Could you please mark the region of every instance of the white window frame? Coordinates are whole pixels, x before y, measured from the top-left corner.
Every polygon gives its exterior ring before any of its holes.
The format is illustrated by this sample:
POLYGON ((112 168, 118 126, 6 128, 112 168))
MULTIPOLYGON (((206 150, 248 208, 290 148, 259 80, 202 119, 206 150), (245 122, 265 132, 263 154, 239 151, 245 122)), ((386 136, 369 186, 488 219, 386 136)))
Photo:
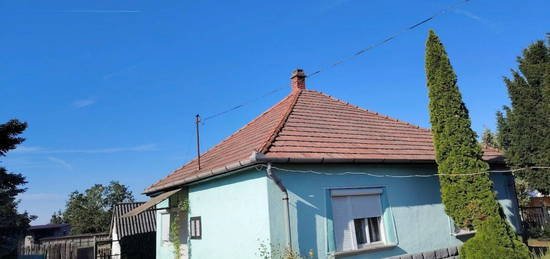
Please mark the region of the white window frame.
MULTIPOLYGON (((383 215, 384 211, 382 205, 382 198, 381 200, 383 189, 381 188, 348 188, 344 189, 331 189, 331 201, 334 202, 334 197, 346 198, 347 217, 346 222, 348 235, 347 239, 351 241, 351 248, 344 249, 345 238, 340 239, 335 232, 335 239, 337 252, 342 252, 358 250, 387 244, 383 215), (362 218, 365 222, 365 238, 367 242, 363 244, 357 244, 357 234, 355 228, 354 218, 352 215, 352 196, 374 196, 378 199, 380 211, 378 217, 378 225, 380 237, 379 241, 370 242, 368 218, 362 218), (341 247, 337 244, 342 242, 341 247)), ((333 210, 333 221, 336 220, 334 214, 333 210)), ((336 233, 336 223, 333 227, 336 233)), ((346 234, 346 230, 342 231, 346 234)))

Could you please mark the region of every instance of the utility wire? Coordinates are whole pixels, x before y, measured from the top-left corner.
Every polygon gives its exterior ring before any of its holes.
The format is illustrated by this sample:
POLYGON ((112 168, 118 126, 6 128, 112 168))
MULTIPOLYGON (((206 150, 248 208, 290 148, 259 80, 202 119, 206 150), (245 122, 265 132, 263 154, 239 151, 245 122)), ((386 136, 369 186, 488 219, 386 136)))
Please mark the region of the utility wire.
POLYGON ((209 116, 204 118, 201 122, 204 124, 205 121, 215 118, 230 112, 238 109, 242 107, 250 104, 256 101, 264 98, 274 94, 282 90, 287 88, 286 85, 285 87, 281 87, 273 90, 262 95, 256 98, 252 99, 226 110, 209 116))
MULTIPOLYGON (((372 45, 362 49, 349 56, 345 57, 330 65, 326 67, 309 74, 305 77, 312 77, 317 75, 322 72, 335 67, 347 61, 368 51, 372 50, 385 44, 391 41, 405 33, 414 29, 438 17, 443 15, 452 10, 470 1, 471 0, 462 0, 462 1, 443 9, 431 16, 404 29, 399 32, 394 34, 387 38, 372 45)), ((288 88, 288 86, 284 86, 273 90, 267 93, 256 98, 252 99, 228 109, 206 117, 201 120, 203 124, 208 120, 221 116, 235 110, 239 109, 252 103, 260 99, 262 99, 275 93, 288 88)))
POLYGON ((406 28, 399 32, 392 35, 387 38, 372 45, 362 49, 349 56, 345 57, 334 63, 324 68, 322 68, 314 72, 307 75, 307 77, 311 77, 316 75, 324 71, 335 67, 349 60, 366 52, 376 48, 389 42, 409 31, 411 31, 419 26, 428 22, 468 2, 470 0, 464 0, 446 8, 441 10, 435 14, 413 25, 406 28))
MULTIPOLYGON (((271 168, 281 171, 296 173, 303 173, 323 175, 333 176, 338 175, 362 175, 381 178, 426 178, 444 176, 452 177, 461 176, 469 176, 486 174, 491 173, 505 173, 509 172, 512 173, 532 169, 550 169, 550 167, 538 166, 540 167, 528 167, 515 169, 503 170, 490 170, 482 172, 468 173, 444 174, 420 174, 400 175, 396 175, 380 174, 365 172, 349 172, 351 171, 343 172, 323 172, 311 170, 297 170, 281 168, 272 166, 271 168)), ((255 169, 267 168, 267 165, 258 165, 255 169)))

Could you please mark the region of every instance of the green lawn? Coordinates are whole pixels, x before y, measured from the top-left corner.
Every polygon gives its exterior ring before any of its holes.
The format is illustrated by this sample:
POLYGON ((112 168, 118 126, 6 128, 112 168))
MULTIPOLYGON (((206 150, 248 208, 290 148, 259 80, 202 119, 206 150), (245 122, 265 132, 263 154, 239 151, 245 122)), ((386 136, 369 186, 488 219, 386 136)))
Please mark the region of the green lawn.
POLYGON ((534 252, 535 256, 534 258, 537 259, 550 259, 550 254, 549 250, 550 246, 550 240, 545 240, 529 239, 528 242, 529 247, 532 252, 534 252))

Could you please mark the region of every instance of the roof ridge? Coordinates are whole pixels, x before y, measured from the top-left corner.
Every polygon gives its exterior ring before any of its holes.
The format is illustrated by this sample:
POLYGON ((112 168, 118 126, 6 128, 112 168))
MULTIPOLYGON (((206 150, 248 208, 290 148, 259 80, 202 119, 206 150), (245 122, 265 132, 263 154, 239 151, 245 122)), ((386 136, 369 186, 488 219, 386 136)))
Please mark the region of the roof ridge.
POLYGON ((293 99, 292 99, 290 104, 278 124, 270 135, 268 139, 263 143, 261 147, 258 151, 263 154, 267 153, 267 152, 280 132, 284 127, 298 100, 303 90, 301 89, 291 93, 288 97, 292 96, 295 98, 293 99))
MULTIPOLYGON (((250 121, 240 128, 219 142, 215 145, 200 154, 201 155, 205 154, 226 142, 228 140, 235 135, 240 132, 248 126, 261 118, 278 106, 285 102, 286 100, 292 96, 292 94, 290 94, 259 115, 254 119, 250 121)), ((198 157, 196 156, 188 162, 173 171, 172 173, 174 173, 182 169, 186 166, 196 161, 198 157)), ((172 174, 168 174, 168 175, 161 179, 161 180, 166 178, 170 176, 172 174)), ((195 172, 200 172, 199 170, 195 170, 195 172)))
POLYGON ((314 92, 320 94, 329 98, 333 100, 341 103, 361 110, 387 119, 402 123, 419 129, 431 132, 431 129, 425 128, 405 121, 397 119, 387 115, 372 111, 368 109, 352 104, 334 97, 325 93, 319 91, 313 90, 305 90, 307 91, 314 92))

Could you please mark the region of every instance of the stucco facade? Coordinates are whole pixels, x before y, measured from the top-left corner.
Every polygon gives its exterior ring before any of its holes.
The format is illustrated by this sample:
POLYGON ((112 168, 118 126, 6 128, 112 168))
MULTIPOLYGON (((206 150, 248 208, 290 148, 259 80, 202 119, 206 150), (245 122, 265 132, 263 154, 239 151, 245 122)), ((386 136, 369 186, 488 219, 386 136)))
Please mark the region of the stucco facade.
MULTIPOLYGON (((383 189, 381 196, 385 242, 393 247, 378 251, 364 253, 352 256, 338 256, 338 258, 382 258, 397 255, 415 253, 460 245, 464 241, 452 234, 453 227, 441 204, 438 177, 421 177, 399 178, 343 174, 343 172, 366 172, 380 176, 385 175, 401 176, 414 174, 427 175, 436 173, 436 165, 392 165, 388 164, 372 165, 327 165, 307 165, 279 166, 291 171, 272 170, 289 191, 291 234, 293 249, 307 256, 312 254, 314 258, 333 258, 335 253, 335 242, 330 194, 332 189, 374 187, 383 189), (331 173, 327 175, 300 172, 302 170, 310 170, 331 173)), ((267 175, 265 170, 252 168, 234 174, 194 184, 189 186, 190 217, 200 216, 202 220, 202 238, 189 240, 189 258, 259 258, 263 247, 270 246, 279 255, 286 245, 283 196, 281 191, 267 175)), ((512 176, 501 174, 492 175, 501 206, 513 227, 517 229, 519 225, 518 210, 514 194, 512 176)), ((173 258, 172 247, 162 243, 160 239, 162 230, 158 219, 157 240, 157 258, 173 258)))

